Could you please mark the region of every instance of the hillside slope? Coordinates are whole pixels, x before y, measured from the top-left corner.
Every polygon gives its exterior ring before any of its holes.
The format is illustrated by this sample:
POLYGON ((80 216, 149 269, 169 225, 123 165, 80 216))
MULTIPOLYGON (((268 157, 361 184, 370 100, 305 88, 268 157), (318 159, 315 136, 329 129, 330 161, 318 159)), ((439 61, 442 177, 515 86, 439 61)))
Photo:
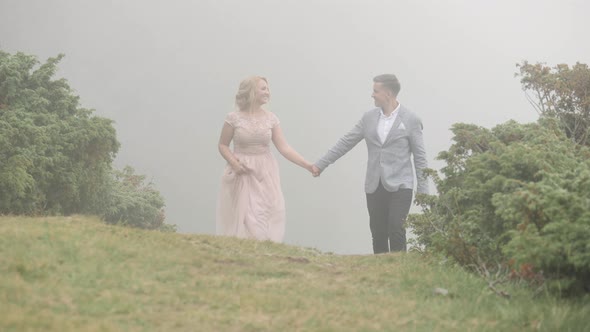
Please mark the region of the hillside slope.
POLYGON ((590 317, 590 307, 584 304, 556 300, 546 296, 534 299, 528 290, 513 288, 505 288, 513 297, 509 300, 499 297, 489 290, 485 281, 456 268, 430 261, 416 254, 397 254, 357 256, 344 256, 322 253, 313 249, 263 242, 211 236, 164 233, 107 225, 92 217, 76 216, 43 218, 0 217, 0 331, 351 331, 589 331, 586 317, 590 317), (448 289, 449 295, 440 295, 432 290, 438 287, 448 289))

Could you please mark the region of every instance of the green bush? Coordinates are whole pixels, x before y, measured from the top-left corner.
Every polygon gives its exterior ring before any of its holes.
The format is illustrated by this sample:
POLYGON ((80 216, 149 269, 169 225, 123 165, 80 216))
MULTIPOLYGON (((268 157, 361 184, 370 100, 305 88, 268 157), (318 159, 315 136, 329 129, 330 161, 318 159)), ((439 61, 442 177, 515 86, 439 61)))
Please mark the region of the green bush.
POLYGON ((165 217, 164 212, 164 201, 159 192, 153 188, 153 183, 145 183, 145 176, 135 174, 134 169, 128 166, 121 171, 114 171, 114 178, 112 184, 113 188, 109 203, 107 208, 102 215, 106 222, 116 224, 122 224, 134 227, 153 229, 160 229, 169 231, 175 230, 169 226, 164 224, 165 217))
POLYGON ((163 199, 158 191, 150 184, 144 184, 144 176, 136 175, 131 167, 119 171, 112 169, 112 162, 119 148, 112 120, 93 115, 93 110, 80 108, 79 97, 75 96, 65 79, 52 79, 63 54, 40 65, 35 57, 21 53, 13 55, 0 51, 0 214, 92 214, 100 216, 110 223, 122 223, 137 227, 174 231, 176 226, 164 224, 163 199))
POLYGON ((549 280, 548 285, 555 290, 576 293, 590 290, 590 167, 588 162, 580 161, 579 165, 563 172, 546 174, 541 181, 527 184, 512 193, 499 195, 495 201, 498 213, 508 220, 518 222, 517 229, 510 232, 511 240, 504 249, 505 254, 520 263, 529 263, 549 280))
POLYGON ((441 152, 437 158, 446 162, 447 166, 441 169, 442 178, 430 170, 439 191, 439 196, 418 196, 417 201, 422 205, 424 213, 410 216, 409 223, 417 236, 417 242, 429 250, 440 252, 467 267, 506 265, 515 262, 514 269, 518 270, 519 265, 526 264, 533 267, 535 273, 548 279, 563 291, 572 291, 584 288, 590 269, 590 212, 590 173, 589 150, 573 142, 551 122, 545 120, 532 124, 521 124, 511 121, 497 126, 490 130, 472 125, 456 124, 452 127, 454 143, 448 151, 441 152))
POLYGON ((34 214, 45 213, 64 214, 92 212, 100 209, 96 204, 99 199, 97 195, 104 194, 106 181, 110 175, 111 165, 119 146, 111 120, 91 115, 93 111, 79 107, 79 98, 74 96, 65 79, 56 80, 52 79, 62 55, 51 59, 37 68, 38 62, 35 57, 19 53, 13 55, 0 51, 0 214, 34 214))

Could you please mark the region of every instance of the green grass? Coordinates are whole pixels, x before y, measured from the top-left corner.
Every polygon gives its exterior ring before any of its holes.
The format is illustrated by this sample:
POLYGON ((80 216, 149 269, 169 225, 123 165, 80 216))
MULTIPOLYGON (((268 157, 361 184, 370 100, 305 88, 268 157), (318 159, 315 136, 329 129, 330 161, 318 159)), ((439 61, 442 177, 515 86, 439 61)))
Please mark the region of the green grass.
POLYGON ((0 217, 0 331, 590 331, 590 304, 588 300, 566 301, 543 295, 534 298, 528 289, 507 286, 503 289, 513 295, 509 300, 498 296, 489 290, 485 281, 458 268, 437 263, 416 254, 398 254, 355 256, 340 256, 302 247, 222 237, 153 232, 107 225, 94 218, 77 216, 45 218, 0 217), (449 290, 449 296, 434 295, 435 286, 449 290))

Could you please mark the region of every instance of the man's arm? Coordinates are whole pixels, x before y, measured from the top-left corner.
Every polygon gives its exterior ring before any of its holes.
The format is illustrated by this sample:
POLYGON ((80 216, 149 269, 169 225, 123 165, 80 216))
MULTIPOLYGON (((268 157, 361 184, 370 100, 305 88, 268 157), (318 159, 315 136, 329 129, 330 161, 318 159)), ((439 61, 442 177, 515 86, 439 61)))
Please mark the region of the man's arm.
POLYGON ((349 151, 364 138, 364 116, 359 121, 349 132, 339 139, 333 147, 329 149, 327 153, 313 165, 318 169, 320 173, 329 165, 333 163, 349 151))
POLYGON ((419 118, 415 118, 416 123, 412 128, 409 136, 410 140, 410 146, 413 157, 417 180, 417 193, 426 194, 430 193, 429 192, 428 178, 424 176, 423 170, 428 167, 428 163, 426 157, 426 153, 424 145, 423 136, 423 126, 421 121, 419 118))

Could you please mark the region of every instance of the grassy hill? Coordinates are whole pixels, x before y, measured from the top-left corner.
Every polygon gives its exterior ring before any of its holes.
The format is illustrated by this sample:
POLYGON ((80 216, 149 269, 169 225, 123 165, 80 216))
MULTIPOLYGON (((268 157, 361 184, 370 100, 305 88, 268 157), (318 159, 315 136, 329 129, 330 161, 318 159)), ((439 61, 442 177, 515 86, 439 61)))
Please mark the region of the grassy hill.
POLYGON ((505 287, 511 299, 502 298, 490 290, 485 281, 454 267, 428 260, 416 254, 396 254, 357 256, 340 256, 311 249, 271 243, 211 236, 164 233, 105 225, 95 218, 77 216, 45 218, 0 217, 0 331, 590 331, 590 302, 558 300, 544 294, 535 298, 527 289, 505 287), (449 290, 449 295, 440 295, 433 291, 437 287, 449 290))

